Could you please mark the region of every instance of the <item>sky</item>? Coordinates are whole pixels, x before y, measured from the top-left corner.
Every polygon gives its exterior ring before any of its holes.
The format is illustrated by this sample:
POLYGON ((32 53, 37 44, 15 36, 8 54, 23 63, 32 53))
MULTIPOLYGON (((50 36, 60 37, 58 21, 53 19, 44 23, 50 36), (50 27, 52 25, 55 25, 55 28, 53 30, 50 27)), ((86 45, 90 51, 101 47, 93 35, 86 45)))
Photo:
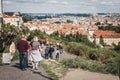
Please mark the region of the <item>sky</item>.
POLYGON ((24 13, 120 13, 120 0, 3 0, 3 11, 6 12, 19 12, 17 11, 24 13))

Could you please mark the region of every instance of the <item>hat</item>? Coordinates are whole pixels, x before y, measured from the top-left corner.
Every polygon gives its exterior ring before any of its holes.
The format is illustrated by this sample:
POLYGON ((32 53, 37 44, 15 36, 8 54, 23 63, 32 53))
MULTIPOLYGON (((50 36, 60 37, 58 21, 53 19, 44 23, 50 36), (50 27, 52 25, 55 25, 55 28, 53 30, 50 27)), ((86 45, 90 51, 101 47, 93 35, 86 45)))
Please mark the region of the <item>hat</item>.
POLYGON ((59 43, 56 44, 59 45, 59 43))
POLYGON ((26 38, 26 36, 24 35, 22 35, 21 38, 26 38))

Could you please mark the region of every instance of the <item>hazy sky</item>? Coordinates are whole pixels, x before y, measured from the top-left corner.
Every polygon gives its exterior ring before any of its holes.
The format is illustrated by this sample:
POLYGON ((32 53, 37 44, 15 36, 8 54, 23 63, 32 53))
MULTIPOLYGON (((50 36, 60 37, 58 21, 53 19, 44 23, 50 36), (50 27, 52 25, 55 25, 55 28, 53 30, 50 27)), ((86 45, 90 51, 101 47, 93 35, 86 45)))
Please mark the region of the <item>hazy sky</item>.
POLYGON ((120 0, 3 0, 3 11, 10 12, 15 11, 13 12, 19 11, 23 13, 25 12, 26 13, 120 13, 120 0))

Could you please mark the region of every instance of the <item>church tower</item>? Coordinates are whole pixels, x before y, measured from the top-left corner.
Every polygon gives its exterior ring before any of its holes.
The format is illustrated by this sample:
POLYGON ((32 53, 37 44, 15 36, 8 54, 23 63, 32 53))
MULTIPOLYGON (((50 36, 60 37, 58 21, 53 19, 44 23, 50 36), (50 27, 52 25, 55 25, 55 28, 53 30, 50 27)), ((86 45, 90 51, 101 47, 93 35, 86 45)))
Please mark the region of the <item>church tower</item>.
POLYGON ((4 0, 0 0, 0 30, 1 32, 1 28, 3 16, 2 12, 3 14, 3 11, 2 6, 3 8, 2 4, 3 5, 2 1, 4 0))

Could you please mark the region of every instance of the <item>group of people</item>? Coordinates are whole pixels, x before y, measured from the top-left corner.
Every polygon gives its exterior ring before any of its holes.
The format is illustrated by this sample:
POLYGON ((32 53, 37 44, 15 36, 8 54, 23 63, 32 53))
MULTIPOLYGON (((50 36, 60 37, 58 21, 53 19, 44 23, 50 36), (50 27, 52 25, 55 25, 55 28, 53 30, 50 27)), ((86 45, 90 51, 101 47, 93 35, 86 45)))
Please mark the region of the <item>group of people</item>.
MULTIPOLYGON (((56 58, 57 61, 59 58, 59 54, 63 53, 63 47, 61 43, 57 43, 56 45, 56 49, 51 41, 50 43, 48 39, 47 38, 44 42, 40 40, 39 40, 37 36, 36 36, 31 40, 33 41, 27 41, 25 36, 23 35, 22 35, 20 40, 18 41, 16 46, 19 52, 20 63, 20 67, 22 70, 26 70, 28 66, 28 62, 29 60, 32 64, 32 68, 34 69, 38 69, 39 62, 43 60, 43 58, 48 59, 53 59, 53 52, 57 53, 56 54, 55 58, 56 58)), ((15 50, 13 50, 12 49, 11 54, 15 52, 15 50)), ((14 45, 15 48, 15 44, 13 42, 11 45, 14 45)), ((10 57, 13 58, 13 57, 14 56, 10 57)))

